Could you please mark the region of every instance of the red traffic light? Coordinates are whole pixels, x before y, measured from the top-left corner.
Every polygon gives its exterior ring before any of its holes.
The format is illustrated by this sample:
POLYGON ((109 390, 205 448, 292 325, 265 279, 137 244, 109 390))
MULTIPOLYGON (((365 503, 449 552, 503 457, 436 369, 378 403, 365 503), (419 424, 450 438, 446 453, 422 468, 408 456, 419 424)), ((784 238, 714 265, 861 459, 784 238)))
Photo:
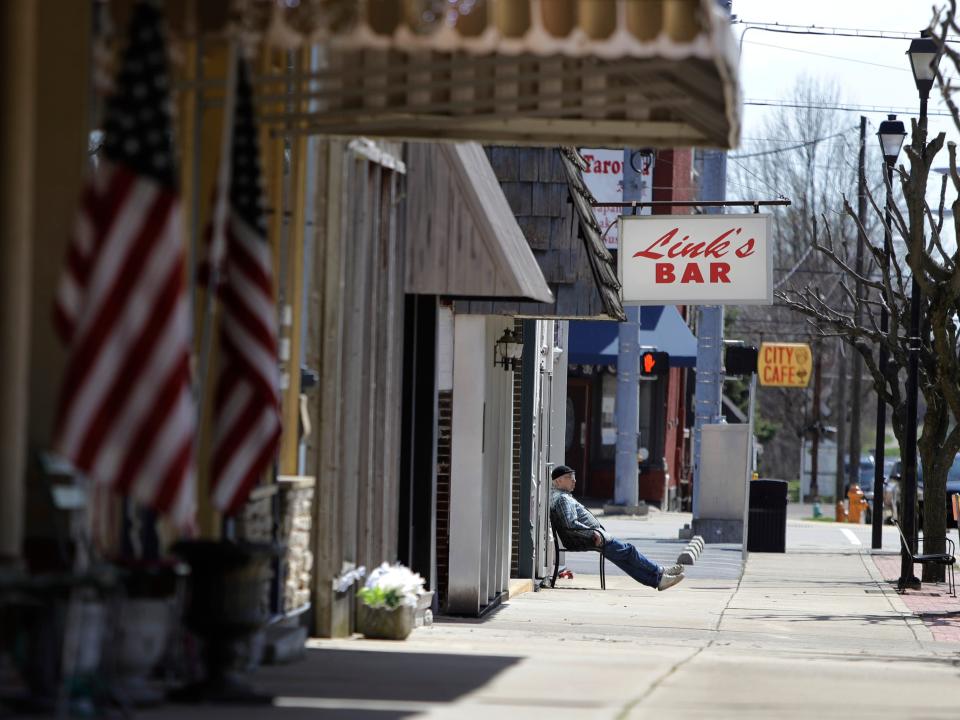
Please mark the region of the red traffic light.
POLYGON ((640 376, 655 377, 667 373, 669 366, 669 355, 665 352, 652 351, 642 353, 640 361, 640 376))

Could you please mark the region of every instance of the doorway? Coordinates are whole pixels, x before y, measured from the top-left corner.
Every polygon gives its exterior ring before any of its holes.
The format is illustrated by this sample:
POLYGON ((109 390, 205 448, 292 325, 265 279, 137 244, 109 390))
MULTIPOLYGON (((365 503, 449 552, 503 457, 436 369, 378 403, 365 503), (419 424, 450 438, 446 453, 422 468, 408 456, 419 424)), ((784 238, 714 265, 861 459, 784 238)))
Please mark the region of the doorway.
POLYGON ((578 497, 590 496, 588 475, 590 439, 592 434, 591 419, 591 378, 579 378, 569 377, 567 384, 565 452, 565 463, 575 471, 578 480, 574 493, 578 497))

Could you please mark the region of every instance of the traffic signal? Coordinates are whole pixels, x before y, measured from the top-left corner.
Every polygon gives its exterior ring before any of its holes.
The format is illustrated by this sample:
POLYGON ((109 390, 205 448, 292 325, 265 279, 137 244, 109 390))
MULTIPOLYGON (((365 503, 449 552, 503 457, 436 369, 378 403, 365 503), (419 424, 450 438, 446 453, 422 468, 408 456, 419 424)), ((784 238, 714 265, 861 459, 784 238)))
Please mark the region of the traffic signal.
POLYGON ((757 372, 758 364, 758 348, 750 346, 731 345, 726 347, 724 364, 726 375, 748 375, 757 372))
POLYGON ((667 373, 669 368, 669 356, 667 352, 651 351, 641 353, 640 364, 640 375, 643 377, 656 377, 667 373))

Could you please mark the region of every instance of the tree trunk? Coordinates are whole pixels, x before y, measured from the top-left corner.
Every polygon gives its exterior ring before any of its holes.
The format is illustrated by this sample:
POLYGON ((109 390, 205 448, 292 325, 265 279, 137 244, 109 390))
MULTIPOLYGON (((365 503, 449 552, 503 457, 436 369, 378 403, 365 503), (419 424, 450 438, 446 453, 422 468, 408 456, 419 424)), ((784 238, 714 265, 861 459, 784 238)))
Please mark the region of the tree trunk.
MULTIPOLYGON (((922 552, 926 554, 945 552, 946 520, 945 509, 945 487, 947 473, 952 464, 954 453, 947 458, 944 451, 949 415, 948 409, 941 399, 932 397, 931 392, 927 399, 927 410, 923 419, 923 432, 918 441, 918 453, 922 469, 924 488, 923 513, 922 518, 923 537, 922 552)), ((921 581, 926 582, 941 582, 944 578, 944 567, 937 565, 924 565, 921 581)))

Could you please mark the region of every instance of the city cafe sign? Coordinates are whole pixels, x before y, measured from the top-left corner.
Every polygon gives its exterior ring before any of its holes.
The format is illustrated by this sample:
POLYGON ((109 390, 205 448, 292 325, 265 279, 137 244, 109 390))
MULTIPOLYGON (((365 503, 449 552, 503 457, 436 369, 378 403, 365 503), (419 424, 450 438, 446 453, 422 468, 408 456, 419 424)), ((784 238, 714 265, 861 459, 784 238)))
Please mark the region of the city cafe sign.
POLYGON ((770 214, 700 215, 624 216, 620 218, 618 269, 625 304, 640 305, 688 304, 773 304, 773 295, 770 214))

